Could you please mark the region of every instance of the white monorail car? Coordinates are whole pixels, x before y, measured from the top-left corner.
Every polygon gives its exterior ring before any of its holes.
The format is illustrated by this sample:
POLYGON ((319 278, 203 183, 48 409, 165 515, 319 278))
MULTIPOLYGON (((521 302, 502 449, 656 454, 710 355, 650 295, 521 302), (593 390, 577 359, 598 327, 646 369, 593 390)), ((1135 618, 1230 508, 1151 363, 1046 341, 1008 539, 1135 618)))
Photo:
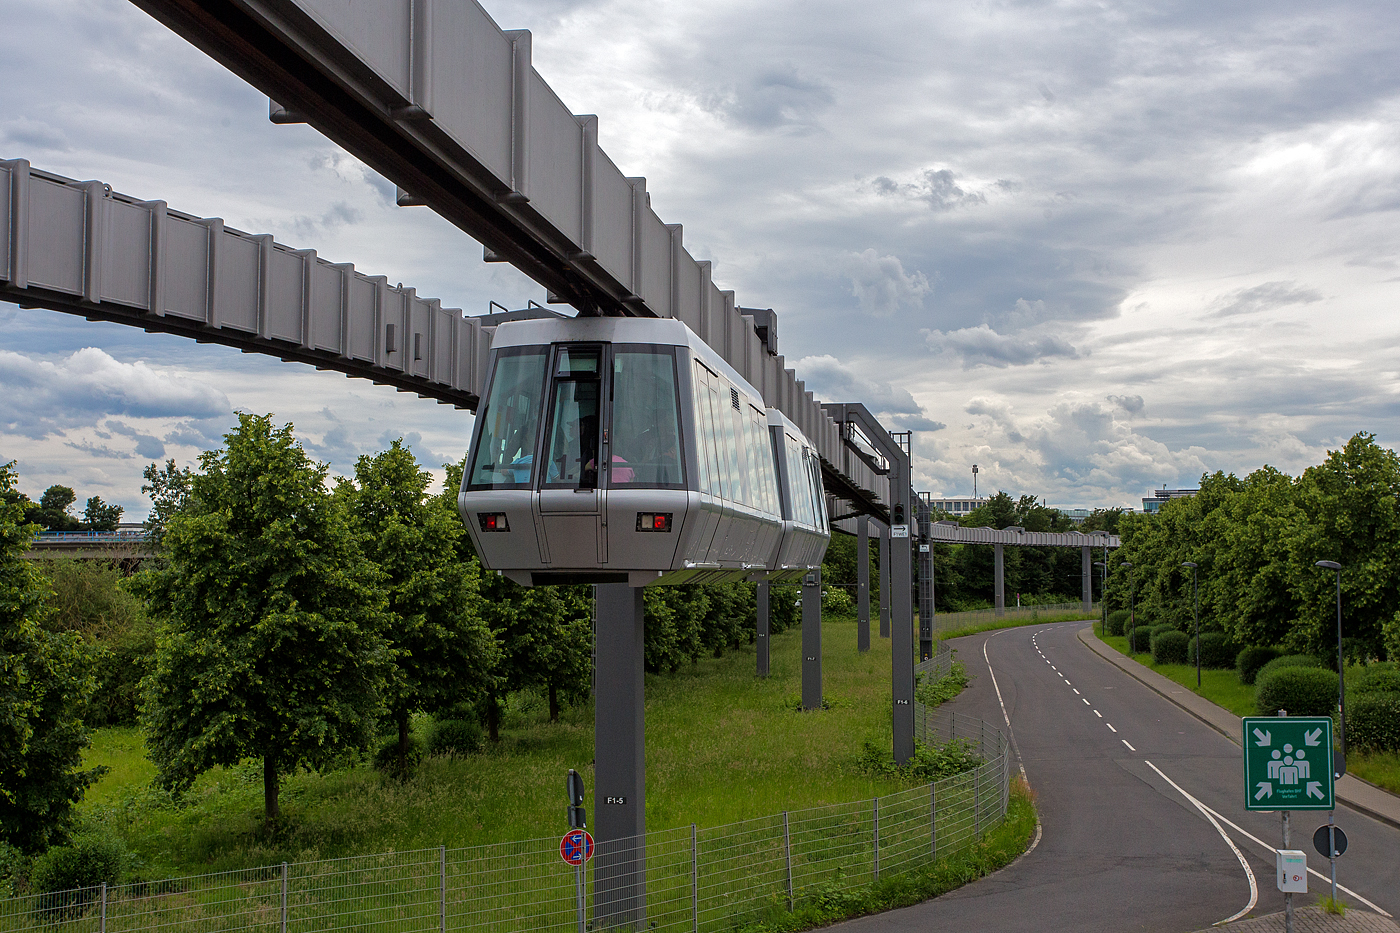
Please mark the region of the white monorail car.
POLYGON ((683 323, 671 319, 569 318, 504 323, 494 331, 490 375, 479 411, 458 505, 483 564, 524 585, 625 582, 635 586, 749 579, 790 579, 820 564, 829 536, 819 465, 810 441, 779 412, 765 410, 760 394, 683 323))

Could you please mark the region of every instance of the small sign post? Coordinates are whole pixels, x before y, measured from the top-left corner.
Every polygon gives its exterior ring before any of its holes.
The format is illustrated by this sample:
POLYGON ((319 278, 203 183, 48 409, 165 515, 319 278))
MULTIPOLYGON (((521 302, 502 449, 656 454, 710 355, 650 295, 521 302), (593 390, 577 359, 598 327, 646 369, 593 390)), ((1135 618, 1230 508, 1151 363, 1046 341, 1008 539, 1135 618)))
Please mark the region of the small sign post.
POLYGON ((1277 855, 1278 888, 1285 894, 1285 925, 1287 933, 1293 933, 1292 895, 1296 892, 1306 892, 1306 854, 1290 846, 1290 810, 1333 810, 1335 806, 1332 733, 1332 720, 1328 717, 1289 717, 1280 709, 1278 717, 1245 717, 1242 721, 1246 810, 1281 811, 1283 844, 1277 855))

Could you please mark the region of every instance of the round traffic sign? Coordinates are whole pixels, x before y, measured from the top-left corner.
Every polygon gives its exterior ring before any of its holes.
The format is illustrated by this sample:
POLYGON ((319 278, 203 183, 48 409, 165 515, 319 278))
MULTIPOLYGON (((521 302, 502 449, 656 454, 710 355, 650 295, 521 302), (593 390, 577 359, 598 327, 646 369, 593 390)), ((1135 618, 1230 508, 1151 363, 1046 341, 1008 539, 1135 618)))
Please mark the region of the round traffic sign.
POLYGON ((560 847, 561 858, 568 864, 578 866, 592 858, 594 849, 594 840, 589 832, 579 829, 568 832, 561 838, 560 847))
POLYGON ((1339 856, 1345 853, 1348 845, 1347 837, 1341 828, 1336 826, 1323 825, 1318 828, 1313 835, 1313 843, 1316 851, 1324 857, 1329 858, 1333 857, 1333 852, 1329 851, 1329 827, 1334 834, 1336 851, 1334 856, 1339 856))

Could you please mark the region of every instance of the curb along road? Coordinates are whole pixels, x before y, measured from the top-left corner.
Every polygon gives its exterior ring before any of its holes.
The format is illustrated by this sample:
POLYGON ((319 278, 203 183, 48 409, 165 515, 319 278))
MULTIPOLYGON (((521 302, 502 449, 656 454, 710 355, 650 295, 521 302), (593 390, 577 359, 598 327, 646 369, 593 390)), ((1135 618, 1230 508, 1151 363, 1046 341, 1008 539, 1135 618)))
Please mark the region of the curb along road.
MULTIPOLYGON (((1241 738, 1241 718, 1102 643, 1090 627, 1078 631, 1079 640, 1095 653, 1223 735, 1238 746, 1241 738)), ((1336 798, 1342 804, 1395 828, 1400 828, 1400 797, 1347 774, 1336 783, 1336 798)))

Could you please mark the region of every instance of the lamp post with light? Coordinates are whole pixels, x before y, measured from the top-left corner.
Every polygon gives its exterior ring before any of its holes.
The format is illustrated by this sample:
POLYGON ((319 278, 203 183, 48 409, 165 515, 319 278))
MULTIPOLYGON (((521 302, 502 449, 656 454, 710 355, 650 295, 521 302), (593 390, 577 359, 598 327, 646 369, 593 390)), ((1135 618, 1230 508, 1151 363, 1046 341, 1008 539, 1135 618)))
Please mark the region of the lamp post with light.
POLYGON ((1199 608, 1197 584, 1197 563, 1189 562, 1182 562, 1182 566, 1191 568, 1193 583, 1193 608, 1195 631, 1195 648, 1197 681, 1198 691, 1201 686, 1201 648, 1199 626, 1199 608))
POLYGON ((974 484, 974 501, 977 497, 977 477, 979 470, 978 464, 972 464, 972 473, 974 484))
POLYGON ((1135 630, 1135 578, 1133 570, 1133 564, 1129 561, 1121 561, 1119 565, 1130 569, 1130 613, 1128 641, 1129 657, 1135 652, 1134 632, 1135 630))

